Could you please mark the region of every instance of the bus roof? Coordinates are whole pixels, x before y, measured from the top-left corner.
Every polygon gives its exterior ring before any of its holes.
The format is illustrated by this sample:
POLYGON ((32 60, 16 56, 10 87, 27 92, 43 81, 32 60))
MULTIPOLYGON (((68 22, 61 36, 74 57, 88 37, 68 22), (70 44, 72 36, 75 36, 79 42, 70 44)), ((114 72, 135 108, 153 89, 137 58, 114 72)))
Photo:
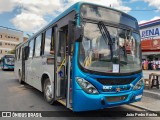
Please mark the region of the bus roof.
POLYGON ((1 57, 3 58, 7 56, 11 56, 15 57, 15 55, 13 54, 7 54, 1 57))
POLYGON ((102 7, 116 11, 124 14, 129 16, 131 18, 135 20, 136 20, 134 17, 128 14, 126 14, 126 13, 116 9, 109 7, 101 5, 93 4, 95 3, 83 2, 78 2, 74 4, 58 16, 52 21, 47 25, 37 32, 31 37, 26 41, 20 44, 15 48, 17 48, 22 45, 26 43, 35 37, 40 33, 46 29, 51 26, 56 22, 60 20, 62 18, 68 14, 72 11, 75 10, 77 14, 78 13, 79 13, 81 5, 84 4, 95 5, 101 7, 102 7))

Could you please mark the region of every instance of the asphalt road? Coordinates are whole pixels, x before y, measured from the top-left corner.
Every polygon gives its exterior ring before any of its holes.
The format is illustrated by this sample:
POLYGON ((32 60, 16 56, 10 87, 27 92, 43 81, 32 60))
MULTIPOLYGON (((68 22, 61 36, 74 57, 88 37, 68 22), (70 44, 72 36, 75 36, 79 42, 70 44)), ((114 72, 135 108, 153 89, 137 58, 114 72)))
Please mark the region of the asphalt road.
MULTIPOLYGON (((58 102, 53 105, 50 105, 44 101, 42 93, 30 86, 26 84, 22 85, 19 84, 17 79, 16 79, 13 71, 4 71, 0 70, 0 111, 71 111, 59 103, 58 102)), ((140 109, 127 105, 122 105, 124 106, 121 106, 113 108, 109 108, 102 110, 103 112, 106 111, 129 111, 127 112, 134 111, 142 111, 144 110, 140 109)), ((127 117, 122 117, 118 118, 113 116, 114 117, 105 118, 107 117, 101 117, 95 118, 97 117, 92 118, 92 119, 118 119, 116 120, 123 119, 137 119, 137 120, 141 119, 145 119, 149 120, 153 119, 157 120, 160 118, 156 117, 155 118, 151 117, 127 117)), ((91 119, 91 118, 87 117, 84 117, 82 112, 82 117, 59 117, 54 117, 55 120, 56 119, 72 119, 76 120, 81 119, 91 119)), ((49 120, 50 119, 54 119, 48 117, 46 118, 41 118, 42 120, 45 119, 49 120)), ((24 118, 22 119, 38 119, 36 118, 24 118)), ((16 120, 19 119, 21 120, 22 118, 13 118, 16 120)), ((92 114, 92 112, 90 112, 86 114, 92 114)), ((60 116, 61 112, 59 112, 59 116, 60 116)), ((84 112, 84 116, 86 113, 87 112, 84 112)), ((2 119, 1 117, 0 120, 2 119)))

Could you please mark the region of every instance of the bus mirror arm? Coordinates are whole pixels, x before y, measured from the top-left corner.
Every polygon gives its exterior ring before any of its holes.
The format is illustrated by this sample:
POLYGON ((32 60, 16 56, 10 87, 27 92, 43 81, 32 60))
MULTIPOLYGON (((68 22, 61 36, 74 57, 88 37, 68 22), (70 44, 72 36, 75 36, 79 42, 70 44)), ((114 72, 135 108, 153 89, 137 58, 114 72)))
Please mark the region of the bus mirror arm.
POLYGON ((74 41, 78 42, 82 42, 83 36, 83 31, 84 31, 82 27, 75 27, 74 32, 74 41))
POLYGON ((74 42, 74 38, 73 40, 74 36, 74 31, 75 25, 75 21, 71 21, 70 19, 68 26, 68 39, 69 39, 68 43, 69 41, 68 46, 68 55, 71 55, 71 47, 74 42))

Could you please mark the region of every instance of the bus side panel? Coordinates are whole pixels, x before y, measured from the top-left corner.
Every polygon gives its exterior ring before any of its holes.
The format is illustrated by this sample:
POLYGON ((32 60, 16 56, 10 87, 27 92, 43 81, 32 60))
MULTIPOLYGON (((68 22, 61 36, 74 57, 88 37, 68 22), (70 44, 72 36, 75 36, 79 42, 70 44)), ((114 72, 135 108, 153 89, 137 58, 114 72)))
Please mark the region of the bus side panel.
POLYGON ((43 57, 42 62, 43 62, 42 66, 44 71, 43 74, 47 74, 50 80, 52 86, 52 90, 53 90, 54 82, 54 64, 47 64, 47 57, 43 57))
POLYGON ((25 67, 26 72, 25 75, 25 79, 26 81, 25 82, 31 85, 33 85, 31 83, 33 82, 31 82, 33 77, 31 76, 33 76, 32 71, 32 58, 28 58, 30 59, 26 60, 25 65, 26 63, 26 69, 25 67))
POLYGON ((42 91, 42 87, 43 87, 41 84, 41 79, 43 75, 43 74, 47 74, 49 78, 52 85, 53 87, 54 75, 54 65, 48 65, 46 61, 47 61, 47 57, 38 57, 36 58, 31 58, 26 61, 26 82, 35 88, 41 91, 42 91))
POLYGON ((13 65, 15 65, 14 72, 16 76, 17 79, 18 77, 18 62, 19 61, 15 60, 15 64, 13 65))
POLYGON ((41 78, 43 74, 44 68, 42 65, 42 57, 36 57, 32 59, 32 64, 31 62, 32 66, 31 64, 32 78, 31 77, 32 81, 31 83, 32 85, 33 86, 37 89, 41 91, 42 90, 41 87, 41 78))
POLYGON ((19 76, 19 71, 23 70, 20 68, 22 68, 22 64, 21 60, 15 60, 15 66, 14 64, 15 68, 14 66, 14 71, 16 75, 17 79, 19 76))

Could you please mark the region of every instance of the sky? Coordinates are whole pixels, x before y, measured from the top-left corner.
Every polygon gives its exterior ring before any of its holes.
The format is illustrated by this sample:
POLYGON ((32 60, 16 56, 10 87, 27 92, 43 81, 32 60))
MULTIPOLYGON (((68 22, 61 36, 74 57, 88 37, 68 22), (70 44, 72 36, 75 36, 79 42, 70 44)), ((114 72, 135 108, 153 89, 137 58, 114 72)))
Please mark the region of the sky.
POLYGON ((93 3, 99 4, 105 6, 110 6, 113 8, 120 10, 129 14, 137 19, 139 23, 140 24, 151 20, 160 19, 160 0, 0 0, 0 26, 2 26, 20 30, 24 32, 25 34, 29 33, 30 34, 35 33, 35 32, 43 27, 50 22, 57 16, 65 10, 70 6, 79 1, 83 1, 93 3))

